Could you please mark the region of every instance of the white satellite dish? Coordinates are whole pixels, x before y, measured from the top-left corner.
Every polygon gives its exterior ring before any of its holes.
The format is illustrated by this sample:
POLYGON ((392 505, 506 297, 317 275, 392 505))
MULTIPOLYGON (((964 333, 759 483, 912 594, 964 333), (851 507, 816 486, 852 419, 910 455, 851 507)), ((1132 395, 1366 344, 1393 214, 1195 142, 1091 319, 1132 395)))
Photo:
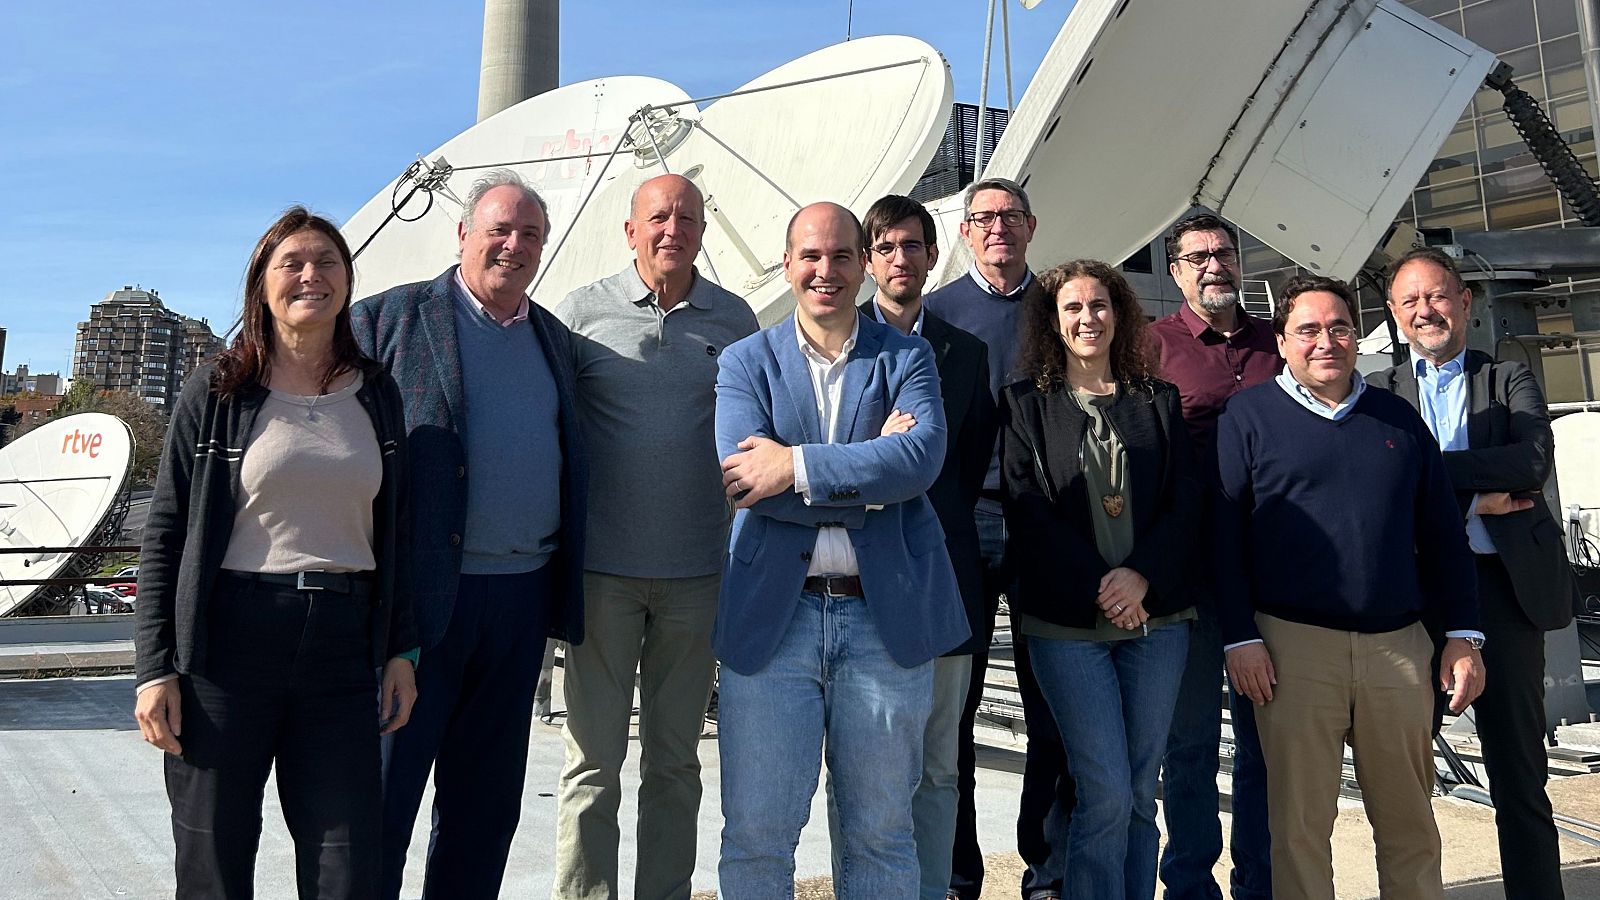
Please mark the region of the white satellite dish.
POLYGON ((1579 519, 1583 531, 1589 540, 1600 546, 1600 469, 1593 462, 1600 453, 1600 412, 1579 412, 1558 417, 1551 422, 1555 441, 1555 461, 1558 495, 1564 522, 1572 506, 1579 506, 1579 519))
MULTIPOLYGON (((1009 122, 983 174, 1021 181, 1041 222, 1029 254, 1037 269, 1075 256, 1120 261, 1156 236, 1193 205, 1209 206, 1305 267, 1333 277, 1352 278, 1397 213, 1495 60, 1493 55, 1392 0, 1316 3, 1305 0, 1236 0, 1226 3, 1158 3, 1145 0, 1078 0, 1009 122)), ((944 283, 967 268, 969 253, 950 253, 937 276, 944 283)))
POLYGON ((624 175, 601 185, 563 241, 553 241, 533 290, 534 300, 552 307, 574 289, 617 272, 632 257, 621 233, 634 189, 645 180, 667 172, 689 176, 707 197, 707 223, 699 271, 748 301, 764 325, 776 322, 793 308, 789 287, 779 276, 786 224, 798 208, 815 201, 833 200, 861 215, 881 195, 909 192, 927 168, 947 127, 954 91, 945 58, 925 42, 901 35, 862 38, 821 49, 784 65, 719 98, 694 119, 692 106, 663 110, 656 131, 669 133, 671 140, 638 140, 624 175))
MULTIPOLYGON (((642 107, 689 101, 681 89, 659 79, 625 75, 571 84, 523 101, 471 127, 427 156, 428 164, 415 166, 383 189, 344 224, 343 233, 353 249, 361 248, 356 261, 357 296, 369 296, 397 285, 433 279, 457 260, 460 201, 488 167, 506 167, 518 172, 539 191, 551 208, 551 247, 576 218, 580 203, 594 185, 629 125, 630 116, 642 107), (417 190, 392 219, 395 207, 421 180, 433 190, 417 190), (446 170, 433 166, 441 157, 450 168, 446 170)), ((621 175, 632 155, 618 153, 606 178, 621 175)))
MULTIPOLYGON (((0 546, 11 548, 50 547, 80 547, 98 529, 115 502, 128 475, 132 460, 133 438, 128 426, 115 416, 98 413, 82 413, 51 421, 0 448, 0 546)), ((0 554, 0 582, 53 578, 76 554, 72 552, 0 554)), ((9 614, 33 596, 39 585, 0 586, 0 615, 9 614)))

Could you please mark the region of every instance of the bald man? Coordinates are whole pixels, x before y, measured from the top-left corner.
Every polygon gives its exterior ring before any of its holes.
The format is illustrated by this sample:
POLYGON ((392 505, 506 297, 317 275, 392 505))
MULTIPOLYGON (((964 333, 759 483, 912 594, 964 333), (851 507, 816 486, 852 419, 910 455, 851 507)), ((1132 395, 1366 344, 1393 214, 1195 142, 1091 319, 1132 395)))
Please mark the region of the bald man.
POLYGON ((926 341, 859 314, 855 304, 864 279, 866 249, 861 226, 848 209, 825 202, 800 209, 789 225, 782 265, 797 303, 796 314, 730 347, 721 359, 716 391, 716 435, 726 491, 737 507, 713 645, 722 664, 719 698, 723 833, 719 876, 722 896, 736 898, 792 897, 795 851, 826 755, 840 835, 835 893, 840 899, 915 900, 920 872, 913 833, 912 797, 922 769, 923 737, 933 700, 933 661, 971 635, 939 521, 925 493, 939 474, 946 448, 946 427, 934 354, 926 341))
POLYGON ((559 785, 555 898, 617 898, 620 774, 628 750, 636 671, 639 676, 641 774, 634 897, 647 900, 688 897, 696 853, 696 821, 701 795, 698 741, 716 667, 710 644, 731 512, 724 496, 713 432, 714 390, 721 351, 757 330, 756 318, 744 301, 701 276, 694 266, 705 225, 703 198, 694 184, 678 175, 662 175, 639 186, 623 230, 634 257, 620 272, 570 293, 554 312, 572 331, 579 420, 590 456, 590 542, 585 562, 587 640, 567 652, 564 678, 566 702, 565 763, 559 785))

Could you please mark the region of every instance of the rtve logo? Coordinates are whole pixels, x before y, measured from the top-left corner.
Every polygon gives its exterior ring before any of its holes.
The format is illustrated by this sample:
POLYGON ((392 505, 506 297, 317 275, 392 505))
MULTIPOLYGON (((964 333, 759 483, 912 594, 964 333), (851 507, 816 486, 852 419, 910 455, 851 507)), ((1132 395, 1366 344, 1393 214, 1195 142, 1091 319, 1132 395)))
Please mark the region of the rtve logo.
POLYGON ((100 433, 84 434, 80 430, 75 430, 71 433, 63 436, 61 454, 81 455, 85 454, 92 458, 97 458, 104 438, 100 433))

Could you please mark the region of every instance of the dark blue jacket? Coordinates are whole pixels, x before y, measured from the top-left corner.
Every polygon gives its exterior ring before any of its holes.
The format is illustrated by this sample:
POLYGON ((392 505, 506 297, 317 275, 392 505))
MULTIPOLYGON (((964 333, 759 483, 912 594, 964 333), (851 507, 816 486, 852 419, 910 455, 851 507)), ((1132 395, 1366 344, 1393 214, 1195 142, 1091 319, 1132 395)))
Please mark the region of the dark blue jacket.
MULTIPOLYGON (((404 408, 409 450, 407 486, 414 525, 407 570, 421 645, 425 651, 439 643, 450 621, 459 580, 465 523, 468 473, 462 437, 465 406, 452 294, 455 266, 432 281, 402 285, 363 300, 352 307, 352 324, 357 342, 364 352, 381 363, 398 383, 404 408)), ((562 457, 561 518, 557 551, 549 562, 559 593, 551 618, 550 637, 576 644, 584 637, 582 577, 586 513, 587 471, 578 431, 569 331, 546 310, 531 304, 527 327, 534 328, 557 386, 562 457)), ((506 479, 517 477, 520 459, 514 448, 508 448, 501 468, 482 477, 506 479)))

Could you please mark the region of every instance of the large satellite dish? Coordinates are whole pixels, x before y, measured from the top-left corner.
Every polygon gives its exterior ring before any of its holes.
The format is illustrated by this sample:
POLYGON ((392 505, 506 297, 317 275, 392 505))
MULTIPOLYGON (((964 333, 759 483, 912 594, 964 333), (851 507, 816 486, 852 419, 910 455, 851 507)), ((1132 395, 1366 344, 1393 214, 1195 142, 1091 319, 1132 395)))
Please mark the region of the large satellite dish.
MULTIPOLYGON (((458 259, 457 225, 461 214, 461 200, 487 168, 505 167, 516 171, 539 190, 551 209, 552 247, 576 218, 580 204, 598 182, 609 158, 630 125, 630 117, 642 107, 687 102, 688 96, 668 82, 649 77, 625 76, 574 83, 523 101, 479 123, 449 141, 386 186, 346 222, 342 232, 353 249, 360 248, 356 262, 357 295, 368 296, 397 285, 433 279, 458 259)), ((618 154, 607 177, 620 176, 632 154, 618 154)))
POLYGON ((783 65, 716 100, 694 119, 692 106, 663 110, 656 129, 677 137, 636 142, 626 174, 602 185, 535 281, 534 300, 552 307, 570 291, 616 272, 631 258, 621 233, 635 186, 667 171, 694 180, 707 199, 707 222, 699 271, 747 300, 765 326, 783 318, 793 307, 788 284, 779 276, 786 224, 798 208, 815 201, 833 200, 860 215, 883 194, 908 192, 926 170, 946 129, 955 92, 944 57, 923 41, 903 36, 875 36, 827 47, 783 65))
MULTIPOLYGON (((0 448, 0 546, 15 548, 83 546, 102 524, 120 494, 132 463, 133 439, 127 425, 114 416, 98 413, 82 413, 49 422, 0 448)), ((73 552, 0 554, 0 581, 48 579, 54 577, 78 555, 73 552)), ((0 615, 7 615, 30 599, 41 587, 33 585, 0 587, 0 615)))
MULTIPOLYGON (((1040 266, 1083 255, 1120 262, 1194 205, 1209 206, 1306 268, 1349 280, 1367 259, 1495 61, 1493 55, 1392 0, 1352 0, 1342 3, 1277 0, 1232 0, 1226 3, 1176 3, 1145 0, 1078 0, 1023 97, 983 173, 1021 181, 1041 221, 1029 255, 1040 266)), ((970 255, 950 253, 937 276, 946 282, 966 268, 970 255)))
MULTIPOLYGON (((644 180, 669 172, 691 177, 707 197, 708 224, 699 265, 701 273, 746 299, 765 324, 779 320, 792 308, 788 286, 779 275, 786 223, 800 206, 823 199, 838 202, 860 215, 883 194, 908 192, 930 163, 948 123, 954 91, 945 59, 929 45, 909 37, 879 35, 832 46, 792 61, 714 100, 703 112, 678 88, 650 78, 611 78, 565 87, 523 102, 465 132, 435 152, 456 168, 447 180, 457 199, 477 175, 459 167, 536 156, 549 139, 529 140, 528 134, 548 134, 558 122, 573 136, 574 123, 606 123, 581 160, 567 160, 565 173, 535 164, 517 168, 552 204, 553 229, 532 294, 535 301, 552 308, 572 290, 619 271, 631 257, 622 233, 633 191, 644 180)), ((430 174, 423 168, 392 183, 346 223, 344 234, 355 248, 379 232, 356 261, 360 294, 368 295, 394 285, 433 278, 456 259, 459 200, 435 198, 434 208, 413 223, 392 220, 393 201, 430 174)), ((427 201, 421 190, 401 211, 413 219, 427 201)))

